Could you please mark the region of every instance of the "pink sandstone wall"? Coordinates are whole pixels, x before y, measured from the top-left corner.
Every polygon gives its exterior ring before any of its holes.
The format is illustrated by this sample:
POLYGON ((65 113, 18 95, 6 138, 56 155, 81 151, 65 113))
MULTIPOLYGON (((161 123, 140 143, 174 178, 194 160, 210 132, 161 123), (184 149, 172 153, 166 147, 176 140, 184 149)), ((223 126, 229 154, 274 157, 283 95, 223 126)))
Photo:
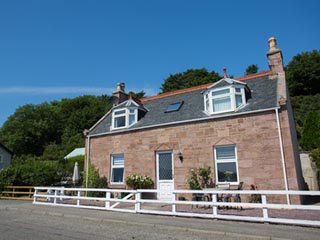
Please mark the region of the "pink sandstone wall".
MULTIPOLYGON (((244 189, 249 189, 250 184, 255 184, 260 189, 272 190, 270 189, 285 190, 284 183, 276 118, 275 111, 270 111, 262 113, 252 114, 240 117, 226 118, 199 122, 195 124, 184 124, 167 127, 143 130, 119 134, 96 137, 91 138, 90 160, 99 171, 100 174, 106 176, 110 181, 110 157, 112 154, 123 153, 125 160, 125 177, 135 173, 146 174, 156 181, 155 158, 155 152, 162 150, 172 150, 174 155, 174 169, 175 177, 174 181, 176 189, 187 189, 186 180, 189 170, 195 168, 206 166, 210 166, 214 174, 214 166, 213 148, 215 145, 236 144, 238 161, 239 179, 244 182, 244 189), (180 151, 183 155, 183 162, 180 161, 177 155, 180 151)), ((283 110, 280 114, 289 186, 290 189, 298 189, 297 177, 296 172, 287 111, 283 110)), ((109 187, 123 188, 125 185, 109 185, 109 187)))

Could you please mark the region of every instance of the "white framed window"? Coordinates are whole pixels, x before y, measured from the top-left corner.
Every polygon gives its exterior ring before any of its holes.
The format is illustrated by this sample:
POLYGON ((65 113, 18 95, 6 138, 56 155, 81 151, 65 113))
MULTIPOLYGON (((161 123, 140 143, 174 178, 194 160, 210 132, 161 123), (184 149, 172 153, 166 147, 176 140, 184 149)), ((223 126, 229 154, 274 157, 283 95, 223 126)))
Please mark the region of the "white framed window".
POLYGON ((137 108, 124 108, 120 109, 117 109, 113 110, 112 117, 112 129, 116 129, 127 128, 131 126, 137 122, 137 108))
POLYGON ((245 93, 245 89, 243 87, 237 86, 229 86, 224 88, 212 89, 207 92, 204 97, 204 101, 205 111, 210 114, 221 113, 225 112, 234 111, 241 106, 246 103, 245 93))
POLYGON ((111 178, 110 182, 114 184, 123 184, 124 182, 124 155, 122 154, 115 154, 111 156, 111 178))
POLYGON ((238 169, 237 158, 236 146, 234 145, 224 145, 222 146, 215 146, 214 149, 215 168, 216 178, 216 182, 217 184, 222 183, 226 183, 235 184, 239 183, 238 169))

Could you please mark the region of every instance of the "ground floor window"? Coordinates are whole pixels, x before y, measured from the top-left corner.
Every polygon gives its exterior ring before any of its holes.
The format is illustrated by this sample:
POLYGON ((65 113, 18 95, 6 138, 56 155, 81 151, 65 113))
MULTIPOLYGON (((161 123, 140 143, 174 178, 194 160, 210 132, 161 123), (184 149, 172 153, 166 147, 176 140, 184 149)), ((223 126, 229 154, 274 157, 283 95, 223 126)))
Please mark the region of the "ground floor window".
POLYGON ((120 184, 124 182, 124 155, 122 154, 116 154, 111 156, 111 183, 113 183, 120 184))
POLYGON ((218 184, 227 182, 232 183, 236 183, 239 181, 238 178, 238 170, 236 152, 236 146, 234 145, 226 145, 222 146, 215 146, 214 149, 215 166, 216 172, 216 181, 218 184))

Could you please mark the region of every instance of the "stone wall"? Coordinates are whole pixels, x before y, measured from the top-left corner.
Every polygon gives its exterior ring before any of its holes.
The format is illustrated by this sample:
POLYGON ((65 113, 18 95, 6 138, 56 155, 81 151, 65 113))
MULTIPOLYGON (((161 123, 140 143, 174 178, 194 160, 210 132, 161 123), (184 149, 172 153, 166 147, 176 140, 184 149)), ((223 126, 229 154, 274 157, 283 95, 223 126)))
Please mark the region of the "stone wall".
MULTIPOLYGON (((274 189, 281 190, 285 189, 277 125, 275 111, 244 115, 240 117, 223 118, 193 123, 133 131, 96 137, 91 137, 90 161, 99 169, 99 174, 106 176, 110 181, 110 156, 114 154, 123 153, 125 161, 125 177, 135 173, 146 174, 156 180, 156 167, 155 152, 163 150, 172 150, 174 158, 174 183, 176 189, 187 189, 186 179, 190 169, 206 166, 210 166, 214 172, 214 164, 213 147, 217 145, 235 144, 237 148, 237 153, 239 180, 244 182, 244 189, 249 189, 250 184, 255 184, 260 189, 274 189), (183 154, 183 162, 178 157, 179 151, 183 154)), ((298 189, 295 161, 291 141, 288 117, 285 110, 280 115, 284 148, 289 185, 289 189, 298 189)), ((124 185, 111 185, 109 187, 124 188, 124 185)))

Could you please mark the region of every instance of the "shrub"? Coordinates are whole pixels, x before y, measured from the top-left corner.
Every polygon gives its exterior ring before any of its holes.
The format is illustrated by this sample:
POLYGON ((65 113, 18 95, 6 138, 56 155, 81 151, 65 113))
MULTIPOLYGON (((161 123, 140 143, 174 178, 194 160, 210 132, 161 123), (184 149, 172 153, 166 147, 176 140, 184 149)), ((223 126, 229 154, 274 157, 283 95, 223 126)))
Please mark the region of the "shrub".
POLYGON ((303 127, 302 136, 300 142, 301 145, 304 150, 311 150, 316 148, 320 146, 320 112, 314 111, 316 112, 309 112, 305 118, 303 127))
POLYGON ((187 184, 188 184, 190 189, 193 190, 199 190, 203 188, 205 188, 209 186, 212 180, 211 173, 211 168, 209 167, 199 167, 201 168, 194 170, 195 169, 191 169, 187 178, 187 184))
MULTIPOLYGON (((251 194, 249 197, 249 203, 260 203, 262 202, 261 197, 261 195, 259 194, 251 194)), ((256 185, 252 184, 250 186, 250 190, 257 190, 258 187, 256 185)))
MULTIPOLYGON (((83 186, 86 187, 86 186, 89 188, 107 188, 108 186, 107 179, 105 176, 101 177, 100 176, 98 170, 94 168, 95 167, 91 164, 89 164, 88 169, 88 184, 86 184, 86 172, 84 171, 82 175, 83 175, 83 186)), ((103 192, 90 192, 92 191, 88 192, 88 196, 93 197, 101 197, 105 196, 105 193, 103 192)))
POLYGON ((50 186, 54 185, 59 182, 61 177, 59 173, 60 173, 60 169, 61 170, 57 161, 30 161, 20 164, 12 165, 8 168, 0 172, 0 185, 30 186, 50 186))
POLYGON ((154 183, 152 179, 148 176, 145 176, 137 174, 135 174, 128 176, 126 179, 126 183, 128 187, 135 189, 146 189, 152 187, 154 183))

